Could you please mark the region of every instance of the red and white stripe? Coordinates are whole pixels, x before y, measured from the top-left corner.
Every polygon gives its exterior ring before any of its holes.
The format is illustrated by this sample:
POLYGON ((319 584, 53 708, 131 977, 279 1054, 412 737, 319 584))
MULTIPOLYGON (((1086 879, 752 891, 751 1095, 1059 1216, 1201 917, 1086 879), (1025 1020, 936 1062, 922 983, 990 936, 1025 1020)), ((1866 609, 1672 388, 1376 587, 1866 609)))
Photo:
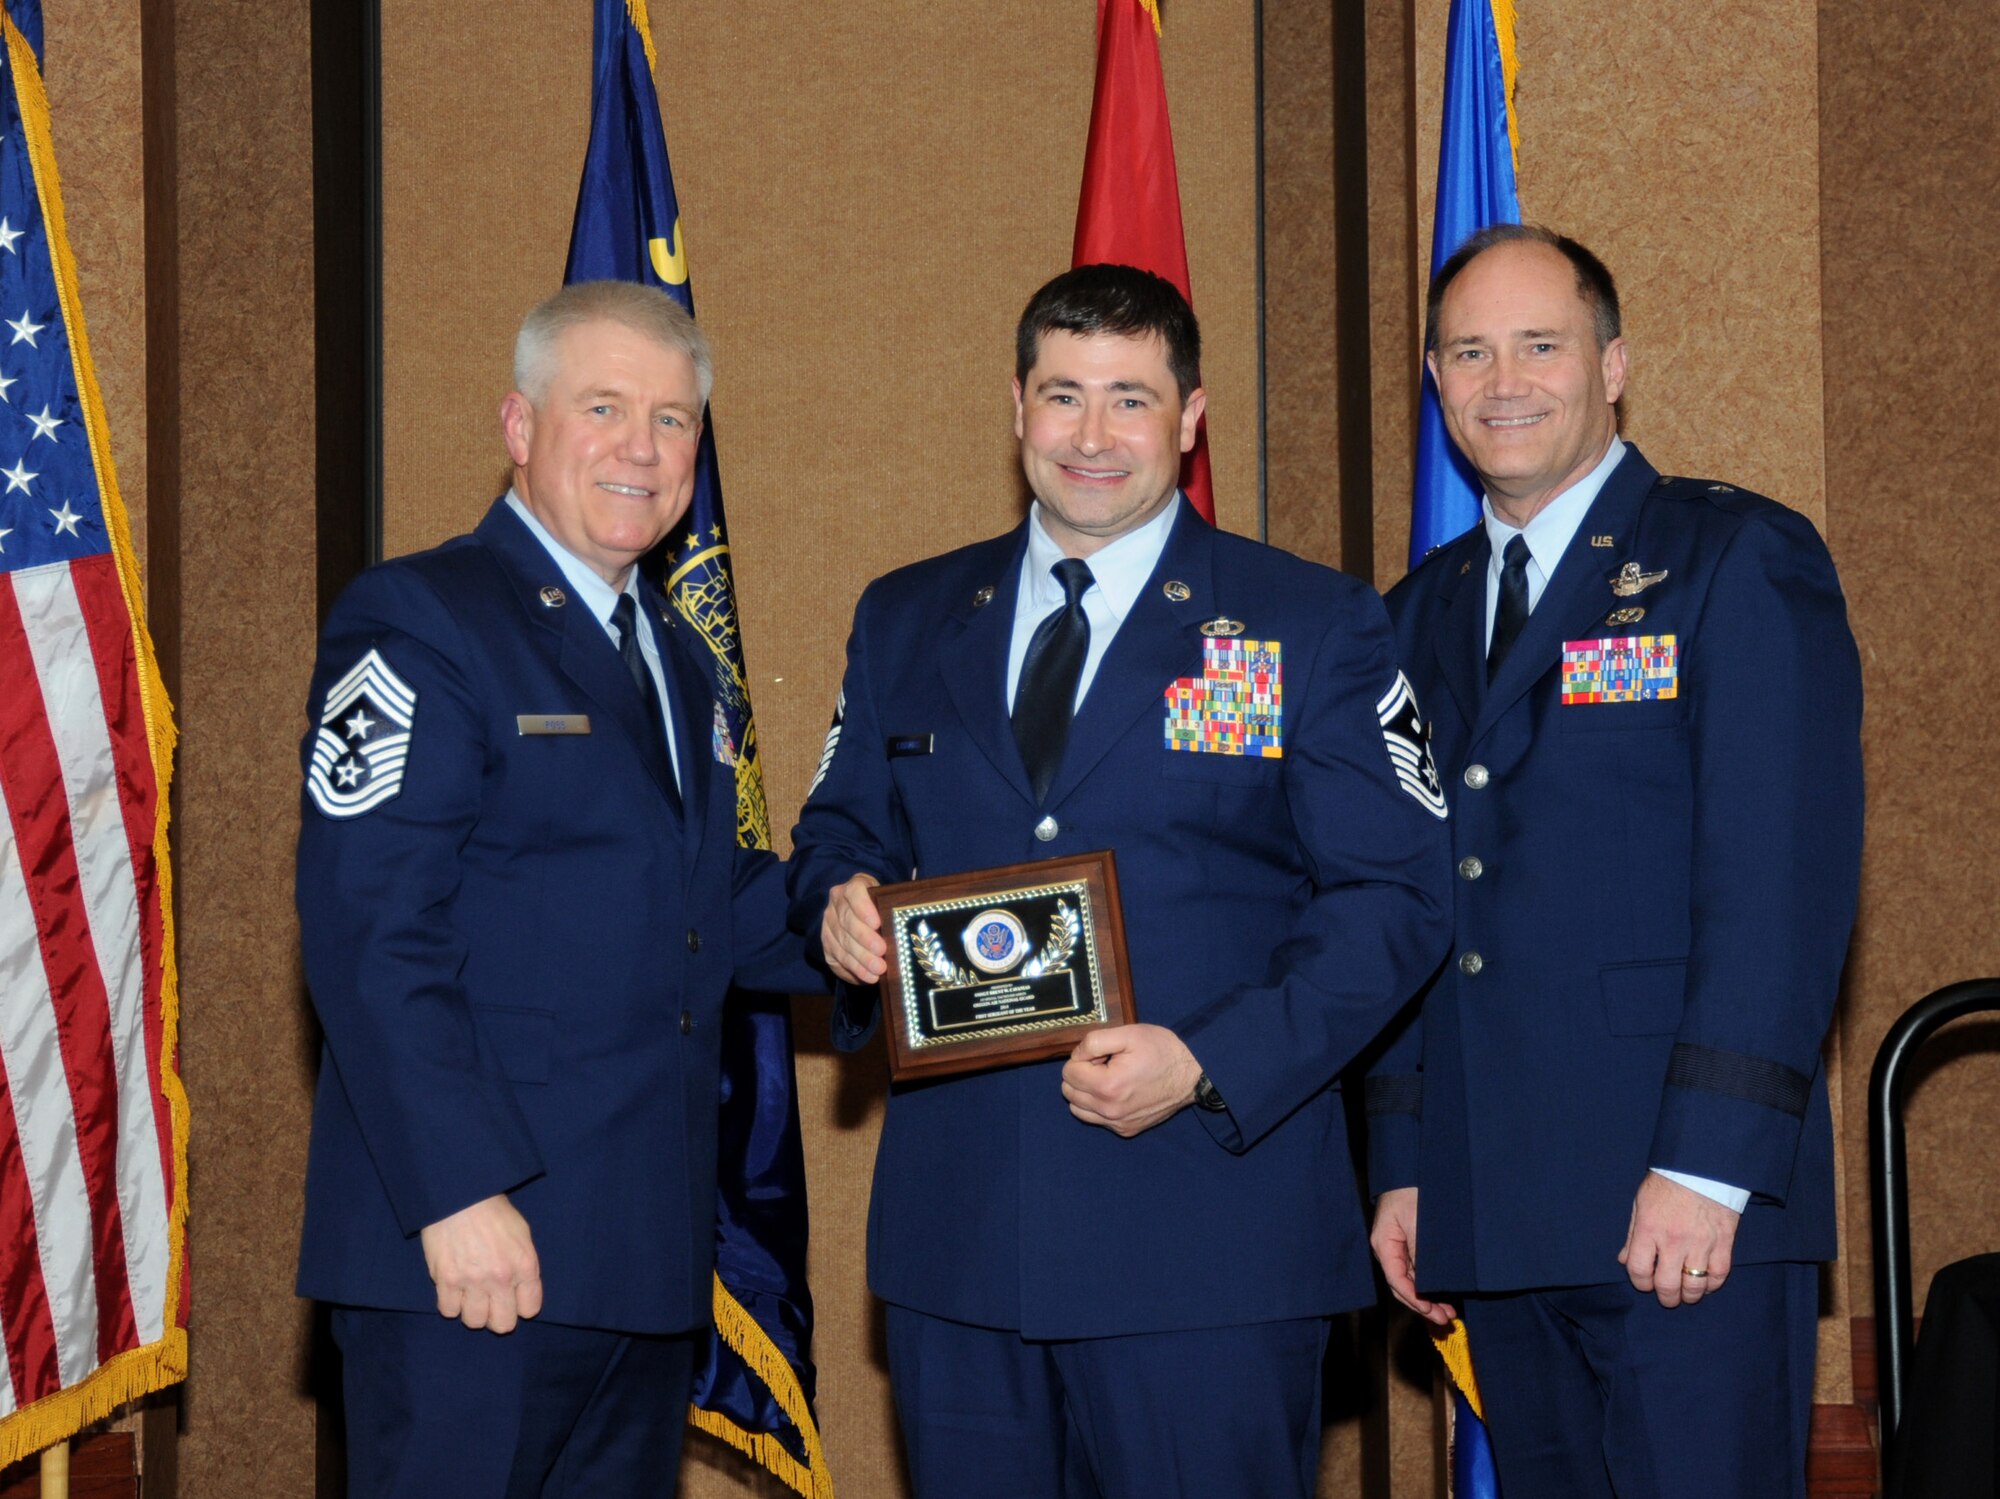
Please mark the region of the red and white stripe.
POLYGON ((161 1085, 161 914, 153 845, 157 797, 129 613, 112 556, 102 555, 0 575, 0 904, 0 1184, 0 1327, 9 1379, 0 1380, 0 1416, 82 1381, 113 1356, 161 1339, 178 1311, 170 1284, 171 1128, 161 1085))

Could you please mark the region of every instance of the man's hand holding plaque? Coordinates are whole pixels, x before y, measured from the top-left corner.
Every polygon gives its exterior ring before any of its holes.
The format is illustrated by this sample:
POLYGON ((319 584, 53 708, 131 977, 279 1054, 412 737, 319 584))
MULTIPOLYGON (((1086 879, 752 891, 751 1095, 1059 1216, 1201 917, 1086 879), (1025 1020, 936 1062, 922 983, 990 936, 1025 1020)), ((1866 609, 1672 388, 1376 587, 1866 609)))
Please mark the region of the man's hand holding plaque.
POLYGON ((1155 1025, 1130 1024, 1088 1032, 1078 1043, 1063 1071, 1062 1091, 1073 1115, 1084 1122, 1106 1128, 1129 1139, 1159 1124, 1193 1102, 1204 1071, 1183 1040, 1172 1030, 1155 1025))
POLYGON ((887 945, 880 933, 881 917, 868 891, 880 883, 867 873, 858 873, 831 891, 822 921, 822 945, 829 966, 838 978, 850 984, 867 985, 879 982, 886 970, 887 945))

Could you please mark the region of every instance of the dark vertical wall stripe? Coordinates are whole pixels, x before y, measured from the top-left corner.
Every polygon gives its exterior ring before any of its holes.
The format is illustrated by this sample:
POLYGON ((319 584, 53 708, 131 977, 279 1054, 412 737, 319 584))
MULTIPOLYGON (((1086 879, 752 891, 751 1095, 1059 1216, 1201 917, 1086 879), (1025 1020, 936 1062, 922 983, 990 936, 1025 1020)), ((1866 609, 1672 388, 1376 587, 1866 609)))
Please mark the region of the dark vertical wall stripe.
POLYGON ((181 696, 180 367, 180 299, 175 87, 174 0, 143 0, 140 12, 141 33, 147 438, 145 539, 147 611, 164 684, 173 701, 181 696))
POLYGON ((323 618, 346 581, 380 556, 382 468, 380 35, 378 0, 315 0, 312 6, 314 187, 317 540, 319 618, 323 618))
POLYGON ((1334 319, 1339 380, 1337 385, 1340 567, 1370 581, 1374 580, 1373 403, 1370 332, 1367 57, 1367 15, 1360 4, 1333 5, 1333 99, 1334 319))

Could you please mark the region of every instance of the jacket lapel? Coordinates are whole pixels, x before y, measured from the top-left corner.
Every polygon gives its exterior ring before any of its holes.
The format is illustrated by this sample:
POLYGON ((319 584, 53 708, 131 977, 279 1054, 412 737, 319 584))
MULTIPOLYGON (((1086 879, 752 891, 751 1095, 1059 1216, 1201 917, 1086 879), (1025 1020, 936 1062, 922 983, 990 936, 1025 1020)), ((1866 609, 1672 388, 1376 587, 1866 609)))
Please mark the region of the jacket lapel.
POLYGON ((1482 524, 1477 524, 1465 537, 1451 544, 1453 550, 1435 565, 1446 569, 1441 622, 1431 641, 1440 671, 1468 726, 1478 721, 1486 695, 1485 668, 1485 607, 1490 547, 1482 524))
POLYGON ((714 726, 717 698, 714 664, 705 641, 676 614, 667 598, 649 581, 642 581, 641 590, 656 622, 655 635, 670 693, 670 706, 678 751, 684 827, 683 849, 685 862, 691 869, 702 843, 715 778, 721 768, 714 754, 714 726))
POLYGON ((569 597, 560 568, 502 499, 491 508, 475 533, 501 561, 529 618, 558 635, 559 668, 592 702, 595 714, 623 734, 671 803, 672 775, 661 736, 646 724, 644 704, 602 624, 581 601, 569 597))
MULTIPOLYGON (((1006 691, 1006 674, 1027 529, 1025 522, 1014 531, 979 548, 963 575, 958 597, 951 600, 938 659, 944 686, 972 742, 986 755, 1003 778, 1032 804, 1032 793, 1012 730, 1006 691)), ((899 726, 884 724, 885 732, 899 732, 899 726)))
POLYGON ((1564 641, 1590 631, 1617 602, 1609 584, 1630 552, 1641 501, 1657 480, 1658 474, 1633 446, 1613 471, 1582 520, 1515 645, 1489 687, 1480 719, 1482 729, 1504 712, 1560 661, 1564 641), (1593 546, 1592 539, 1609 535, 1611 547, 1593 546))
POLYGON ((1213 530, 1183 501, 1156 568, 1138 594, 1101 661, 1072 725, 1058 772, 1050 786, 1046 805, 1052 810, 1099 764, 1140 715, 1150 710, 1164 720, 1166 691, 1171 683, 1192 669, 1200 671, 1199 625, 1221 611, 1213 585, 1213 530), (1165 585, 1172 580, 1185 585, 1186 598, 1168 598, 1165 585))

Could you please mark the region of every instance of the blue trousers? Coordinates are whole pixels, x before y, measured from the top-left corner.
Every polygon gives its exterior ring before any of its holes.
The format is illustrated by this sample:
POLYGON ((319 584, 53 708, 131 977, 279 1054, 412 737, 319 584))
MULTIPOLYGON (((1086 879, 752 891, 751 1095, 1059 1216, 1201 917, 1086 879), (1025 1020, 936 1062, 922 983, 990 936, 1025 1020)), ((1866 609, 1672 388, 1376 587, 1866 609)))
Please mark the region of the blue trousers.
POLYGON ((350 1499, 658 1499, 675 1491, 696 1346, 693 1336, 643 1337, 522 1320, 507 1336, 472 1330, 438 1315, 336 1307, 331 1328, 343 1355, 350 1499))
POLYGON ((1694 1306, 1669 1310, 1625 1283, 1464 1298, 1461 1305, 1504 1499, 1805 1499, 1805 1465, 1816 1347, 1818 1267, 1809 1263, 1736 1266, 1724 1285, 1694 1306))
POLYGON ((1016 1331, 972 1327, 892 1305, 886 1309, 890 1377, 916 1499, 1312 1499, 1320 1441, 1320 1367, 1329 1331, 1324 1318, 1050 1343, 1026 1340, 1016 1331))

